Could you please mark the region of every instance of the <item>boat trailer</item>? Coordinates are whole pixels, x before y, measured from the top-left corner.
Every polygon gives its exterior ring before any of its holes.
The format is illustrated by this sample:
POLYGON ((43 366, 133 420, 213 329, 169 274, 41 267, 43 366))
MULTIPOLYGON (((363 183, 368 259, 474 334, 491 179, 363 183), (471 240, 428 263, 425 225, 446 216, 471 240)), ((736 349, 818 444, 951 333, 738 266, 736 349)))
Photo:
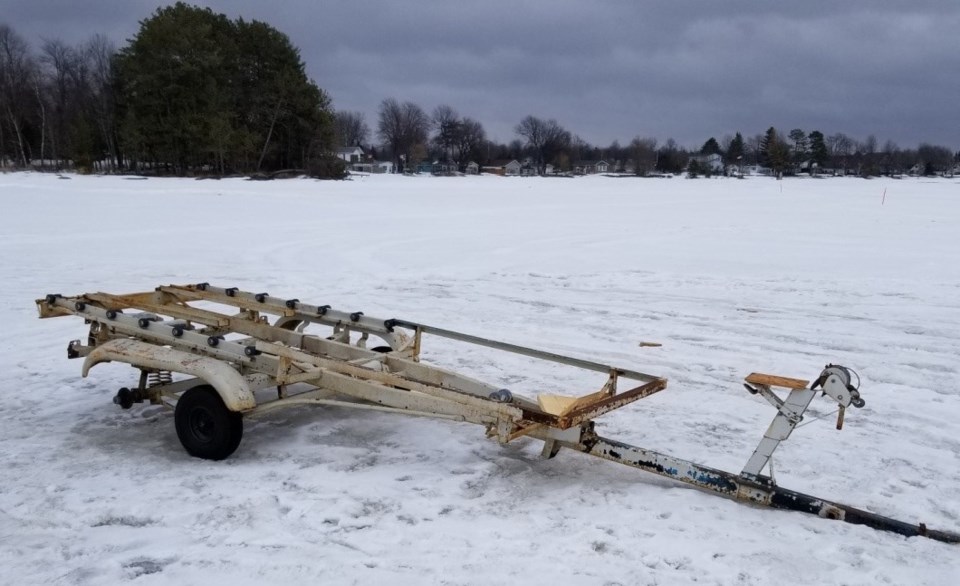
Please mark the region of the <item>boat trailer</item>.
POLYGON ((754 372, 745 378, 746 390, 769 401, 777 414, 739 475, 599 436, 595 431, 594 418, 665 389, 668 380, 653 375, 399 319, 381 319, 292 299, 203 284, 159 286, 154 291, 120 295, 94 292, 70 297, 52 293, 36 301, 41 318, 71 315, 83 317, 90 327, 86 343, 76 339, 67 345, 68 358, 83 358, 82 376, 86 377, 93 366, 110 361, 128 363, 140 371, 138 384, 118 390, 113 402, 125 409, 142 402, 173 408, 177 436, 189 455, 214 460, 226 459, 238 448, 243 432, 243 418, 285 407, 323 405, 384 411, 484 425, 487 435, 504 444, 525 436, 543 441, 543 457, 554 458, 562 447, 606 459, 752 504, 803 512, 908 536, 921 536, 949 543, 960 543, 960 534, 902 521, 779 487, 772 476, 772 453, 796 428, 816 394, 828 397, 838 405, 837 429, 842 427, 846 407, 864 407, 855 371, 839 365, 827 365, 812 382, 754 372), (578 396, 542 394, 532 398, 420 361, 421 344, 428 337, 448 339, 595 372, 607 377, 598 391, 578 396), (173 372, 189 377, 174 381, 173 372), (312 326, 326 326, 319 334, 312 326))

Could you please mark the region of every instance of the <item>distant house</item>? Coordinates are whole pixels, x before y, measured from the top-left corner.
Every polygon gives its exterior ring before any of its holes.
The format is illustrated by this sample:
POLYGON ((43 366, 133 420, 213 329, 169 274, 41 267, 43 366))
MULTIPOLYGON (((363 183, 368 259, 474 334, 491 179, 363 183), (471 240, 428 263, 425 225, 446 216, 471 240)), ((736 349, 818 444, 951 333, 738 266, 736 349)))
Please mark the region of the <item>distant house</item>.
POLYGON ((547 175, 551 175, 555 173, 555 169, 554 165, 548 163, 545 166, 544 174, 547 175))
POLYGON ((349 164, 362 162, 364 158, 364 150, 359 146, 352 147, 345 147, 337 150, 337 157, 349 164))
POLYGON ((522 167, 521 163, 516 160, 512 160, 504 166, 504 170, 503 174, 507 176, 519 176, 521 173, 522 167))
POLYGON ((471 175, 478 175, 480 172, 480 168, 479 164, 471 160, 466 166, 465 170, 466 174, 471 175))
POLYGON ((395 165, 393 161, 378 161, 373 164, 372 172, 377 173, 395 173, 395 165))
POLYGON ((497 160, 495 161, 490 161, 488 164, 481 167, 481 172, 486 173, 498 175, 505 175, 505 165, 510 161, 504 160, 497 160))
POLYGON ((716 153, 701 155, 695 155, 690 157, 690 161, 691 163, 695 161, 699 164, 701 169, 708 170, 712 173, 721 173, 724 171, 724 167, 721 155, 716 153))
POLYGON ((600 173, 605 173, 609 171, 609 164, 605 161, 602 160, 598 161, 579 161, 574 164, 573 167, 574 174, 581 175, 586 175, 600 173))
POLYGON ((519 175, 524 176, 535 176, 539 175, 539 171, 532 159, 528 157, 521 163, 519 175))
POLYGON ((459 172, 458 165, 452 161, 441 162, 435 161, 433 165, 433 174, 444 175, 454 175, 459 172))

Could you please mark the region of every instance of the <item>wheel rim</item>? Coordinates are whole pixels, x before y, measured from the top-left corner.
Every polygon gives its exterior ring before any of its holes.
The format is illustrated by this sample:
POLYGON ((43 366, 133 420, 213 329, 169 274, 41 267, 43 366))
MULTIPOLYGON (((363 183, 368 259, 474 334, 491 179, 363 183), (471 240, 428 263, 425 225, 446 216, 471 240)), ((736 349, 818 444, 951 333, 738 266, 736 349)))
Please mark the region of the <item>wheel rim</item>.
POLYGON ((189 417, 189 430, 191 434, 198 442, 205 443, 209 443, 214 438, 215 428, 215 422, 212 413, 207 409, 198 407, 192 410, 189 417))

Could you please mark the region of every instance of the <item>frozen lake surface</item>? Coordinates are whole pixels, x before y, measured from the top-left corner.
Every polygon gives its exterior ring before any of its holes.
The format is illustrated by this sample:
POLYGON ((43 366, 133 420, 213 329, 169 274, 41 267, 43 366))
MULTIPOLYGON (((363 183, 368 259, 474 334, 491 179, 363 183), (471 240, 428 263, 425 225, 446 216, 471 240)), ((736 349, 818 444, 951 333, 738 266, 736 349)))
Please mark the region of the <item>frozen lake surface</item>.
MULTIPOLYGON (((110 402, 117 388, 137 382, 135 369, 107 364, 80 378, 80 362, 65 359, 66 343, 87 333, 77 317, 38 321, 33 301, 47 293, 128 292, 203 281, 388 317, 398 317, 640 370, 669 378, 669 389, 596 420, 602 435, 734 472, 740 471, 774 414, 771 407, 739 384, 753 370, 812 380, 827 362, 848 365, 861 375, 866 408, 848 411, 844 431, 835 431, 832 401, 815 399, 810 417, 827 416, 797 430, 775 455, 777 481, 783 486, 932 528, 960 531, 960 182, 952 179, 700 179, 356 177, 345 182, 158 179, 0 174, 0 265, 3 369, 0 374, 0 582, 14 584, 554 584, 956 584, 960 578, 960 549, 805 515, 745 506, 637 471, 567 451, 542 462, 539 441, 521 440, 501 447, 476 426, 332 408, 280 412, 248 422, 240 449, 223 463, 191 459, 179 446, 170 413, 156 406, 123 411, 110 402)), ((531 396, 539 391, 581 393, 597 390, 603 381, 434 340, 423 358, 531 396)))

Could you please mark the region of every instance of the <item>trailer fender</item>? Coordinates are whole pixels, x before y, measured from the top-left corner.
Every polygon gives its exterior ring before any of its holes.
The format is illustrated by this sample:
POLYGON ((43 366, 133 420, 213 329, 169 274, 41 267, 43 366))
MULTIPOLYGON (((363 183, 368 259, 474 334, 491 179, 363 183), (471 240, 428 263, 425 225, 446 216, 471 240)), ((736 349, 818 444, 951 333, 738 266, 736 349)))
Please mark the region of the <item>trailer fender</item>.
POLYGON ((85 359, 82 369, 82 376, 87 377, 89 370, 98 363, 113 361, 128 363, 136 367, 166 370, 194 376, 213 386, 229 410, 238 412, 253 409, 256 405, 256 400, 246 380, 233 368, 226 363, 212 358, 199 356, 187 352, 130 339, 115 339, 100 345, 93 349, 85 359))

